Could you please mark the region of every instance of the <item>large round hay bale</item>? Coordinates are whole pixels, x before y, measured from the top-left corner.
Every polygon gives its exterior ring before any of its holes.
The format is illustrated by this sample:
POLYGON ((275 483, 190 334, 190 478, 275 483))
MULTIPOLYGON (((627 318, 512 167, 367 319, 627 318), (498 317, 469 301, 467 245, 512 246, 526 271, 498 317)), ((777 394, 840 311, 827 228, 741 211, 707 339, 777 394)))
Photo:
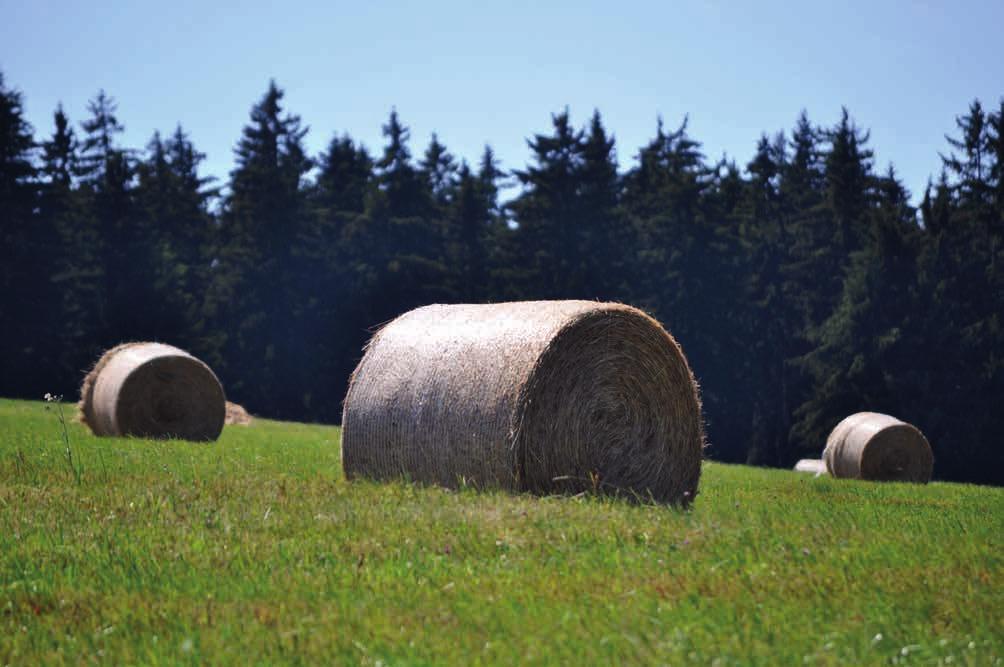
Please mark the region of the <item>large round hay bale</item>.
POLYGON ((928 441, 916 427, 885 414, 870 412, 860 412, 847 417, 836 426, 829 436, 823 455, 828 472, 834 477, 886 481, 904 481, 925 483, 931 480, 933 465, 933 454, 928 441))
POLYGON ((342 457, 346 477, 404 478, 452 487, 463 485, 540 493, 597 491, 665 502, 690 503, 698 490, 704 435, 696 382, 679 346, 657 321, 637 309, 621 304, 581 301, 548 301, 471 305, 433 305, 410 311, 387 324, 373 337, 352 376, 342 415, 342 457))
POLYGON ((122 344, 105 352, 85 378, 81 388, 80 412, 82 421, 98 436, 128 436, 198 440, 215 440, 222 430, 226 411, 224 393, 220 382, 208 366, 183 350, 165 344, 143 342, 122 344))

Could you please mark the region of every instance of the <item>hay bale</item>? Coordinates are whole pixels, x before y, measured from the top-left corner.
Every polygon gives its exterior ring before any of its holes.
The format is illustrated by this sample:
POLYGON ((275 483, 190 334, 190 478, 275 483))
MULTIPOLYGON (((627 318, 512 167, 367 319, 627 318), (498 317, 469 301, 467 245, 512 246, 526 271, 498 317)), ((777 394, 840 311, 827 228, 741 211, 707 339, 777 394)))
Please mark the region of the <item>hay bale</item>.
POLYGON ((823 456, 828 471, 833 477, 886 481, 905 481, 923 483, 930 481, 933 468, 933 455, 929 443, 917 428, 888 415, 870 412, 860 412, 846 418, 835 427, 829 436, 823 456))
POLYGON ((817 459, 802 459, 797 462, 794 468, 795 471, 814 474, 817 477, 827 474, 826 464, 823 460, 817 459))
POLYGON ((697 385, 680 347, 655 319, 627 305, 584 301, 545 301, 473 305, 433 305, 410 311, 384 326, 368 343, 364 357, 354 371, 344 405, 342 439, 343 466, 347 477, 406 478, 454 488, 462 484, 545 494, 591 490, 665 502, 690 503, 697 491, 704 437, 697 385))
POLYGON ((140 342, 122 344, 105 352, 83 381, 79 406, 81 419, 97 436, 129 436, 163 438, 173 437, 191 440, 215 440, 222 430, 225 414, 225 398, 220 382, 208 366, 182 350, 165 344, 140 342))
POLYGON ((238 425, 247 426, 253 421, 252 417, 242 405, 226 400, 225 425, 238 425))

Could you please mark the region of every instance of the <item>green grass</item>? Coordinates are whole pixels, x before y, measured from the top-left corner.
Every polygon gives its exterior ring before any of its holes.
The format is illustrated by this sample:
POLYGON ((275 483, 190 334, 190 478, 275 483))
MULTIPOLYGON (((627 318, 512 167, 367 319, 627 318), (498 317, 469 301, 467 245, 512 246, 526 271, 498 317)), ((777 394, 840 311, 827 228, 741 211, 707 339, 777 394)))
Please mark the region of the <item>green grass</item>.
POLYGON ((345 481, 340 470, 338 428, 257 420, 252 427, 227 427, 216 444, 92 438, 77 424, 70 424, 71 470, 55 413, 41 403, 0 400, 0 664, 158 663, 577 664, 1002 664, 1004 650, 1004 490, 955 484, 919 486, 841 482, 778 471, 706 463, 699 497, 690 511, 591 497, 536 497, 345 481))

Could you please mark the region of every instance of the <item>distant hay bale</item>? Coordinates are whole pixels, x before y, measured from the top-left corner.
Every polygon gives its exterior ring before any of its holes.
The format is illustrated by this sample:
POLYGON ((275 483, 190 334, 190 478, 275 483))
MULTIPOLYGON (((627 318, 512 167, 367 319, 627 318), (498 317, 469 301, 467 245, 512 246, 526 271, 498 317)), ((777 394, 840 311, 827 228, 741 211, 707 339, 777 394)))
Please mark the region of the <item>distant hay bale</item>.
POLYGON ((697 385, 680 347, 658 322, 637 309, 621 304, 580 301, 544 301, 474 305, 433 305, 413 310, 392 321, 374 335, 351 379, 342 417, 342 456, 346 477, 404 478, 451 487, 466 485, 543 494, 592 490, 639 499, 688 504, 697 492, 704 439, 697 385))
POLYGON ((122 344, 105 352, 83 381, 79 406, 81 419, 97 436, 130 436, 160 438, 180 438, 190 440, 215 440, 222 430, 225 414, 225 398, 220 382, 208 366, 186 352, 172 346, 158 343, 139 342, 122 344))
POLYGON ((827 471, 825 461, 818 459, 801 459, 796 464, 794 470, 799 472, 810 473, 817 477, 827 474, 827 471))
POLYGON ((244 407, 239 404, 230 401, 226 401, 225 425, 249 425, 254 420, 244 407))
POLYGON ((860 412, 846 418, 835 427, 829 436, 823 456, 828 471, 833 477, 886 481, 905 481, 923 483, 930 481, 933 468, 933 455, 929 443, 917 428, 888 415, 870 412, 860 412))

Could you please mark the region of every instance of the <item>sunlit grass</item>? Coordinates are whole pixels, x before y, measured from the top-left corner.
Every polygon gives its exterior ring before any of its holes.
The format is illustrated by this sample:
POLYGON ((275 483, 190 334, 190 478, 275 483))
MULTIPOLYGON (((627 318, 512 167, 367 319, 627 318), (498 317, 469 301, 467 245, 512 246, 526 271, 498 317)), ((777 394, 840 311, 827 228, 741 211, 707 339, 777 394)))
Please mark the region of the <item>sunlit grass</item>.
POLYGON ((1004 489, 948 484, 921 486, 841 482, 784 472, 706 463, 699 496, 690 512, 590 497, 548 498, 345 481, 339 463, 338 428, 257 420, 251 427, 227 427, 216 444, 92 438, 77 424, 69 424, 70 443, 79 474, 68 466, 59 421, 43 402, 0 401, 0 664, 300 663, 513 663, 882 664, 1001 664, 1004 650, 1004 489))

